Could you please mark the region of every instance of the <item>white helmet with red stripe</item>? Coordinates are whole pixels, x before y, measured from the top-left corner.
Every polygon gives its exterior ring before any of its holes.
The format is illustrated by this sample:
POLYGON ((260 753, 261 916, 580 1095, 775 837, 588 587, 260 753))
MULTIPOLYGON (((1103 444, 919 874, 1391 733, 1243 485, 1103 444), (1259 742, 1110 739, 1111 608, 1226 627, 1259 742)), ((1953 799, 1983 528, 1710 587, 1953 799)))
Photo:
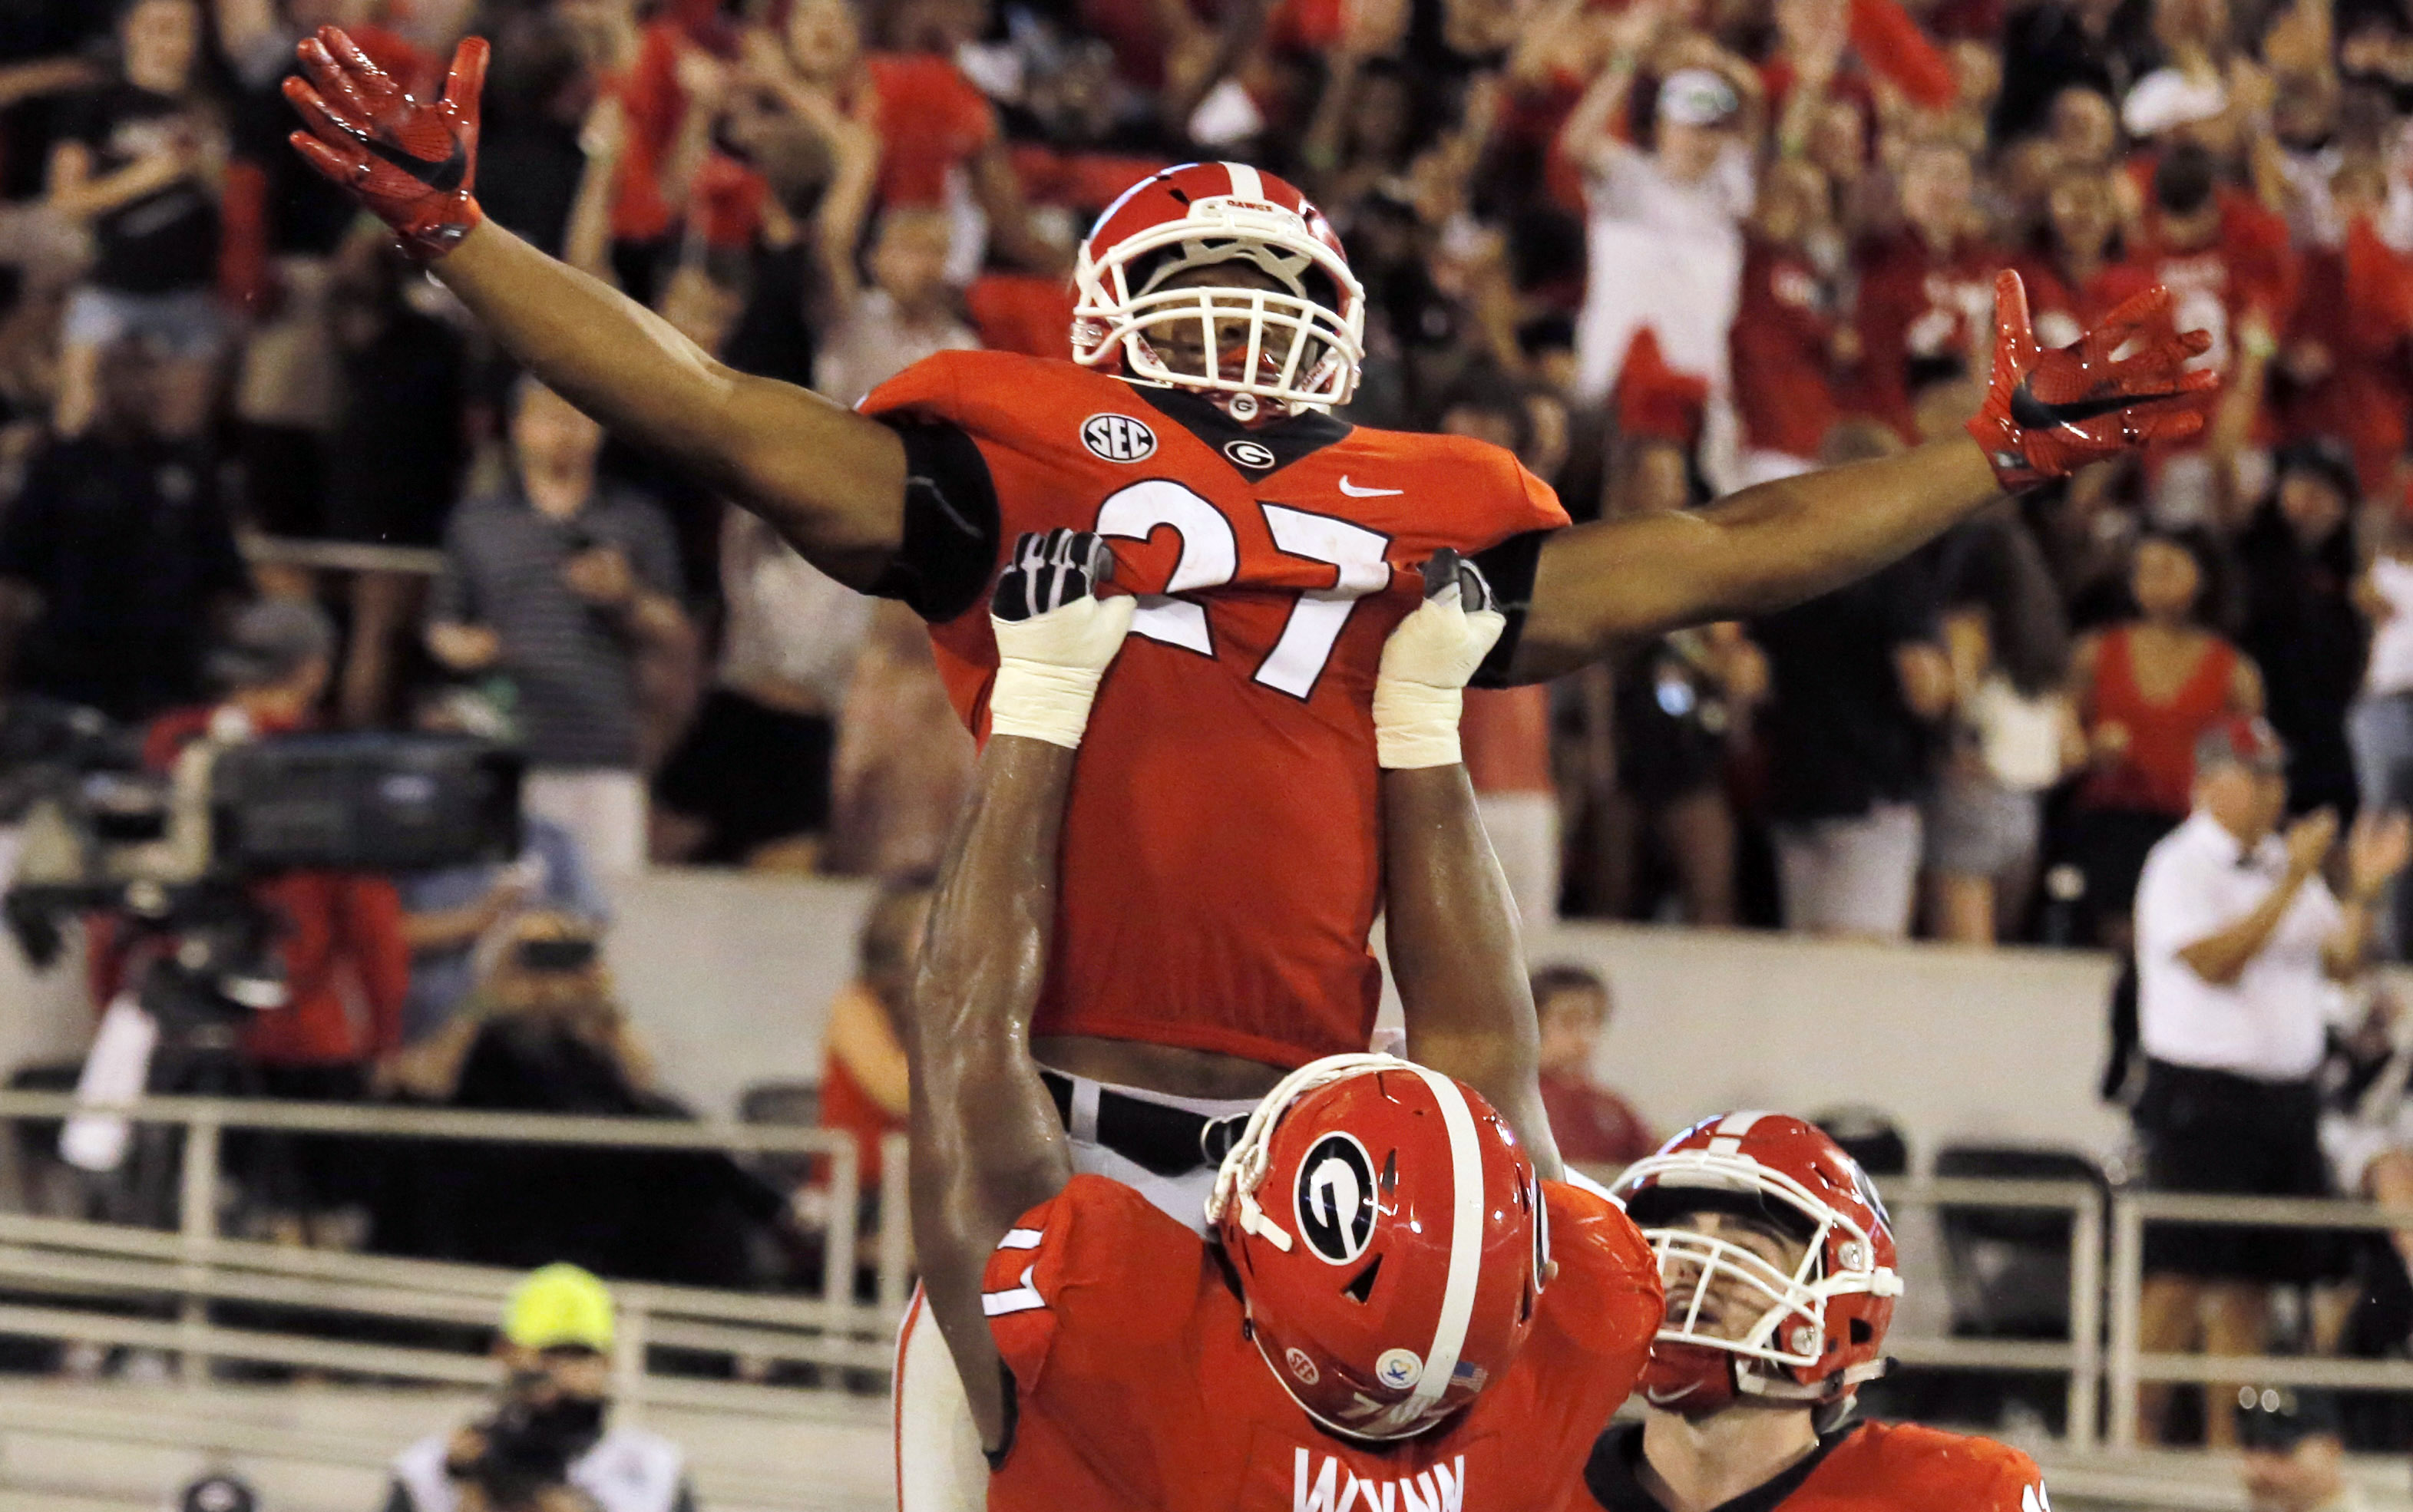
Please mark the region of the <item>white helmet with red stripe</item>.
POLYGON ((1206 1211, 1238 1278, 1255 1343, 1277 1379, 1304 1410, 1329 1430, 1365 1440, 1404 1439, 1443 1420, 1503 1374, 1529 1333, 1547 1269, 1547 1227, 1534 1170, 1510 1127, 1477 1094, 1444 1075, 1388 1055, 1341 1055, 1315 1062, 1287 1077, 1258 1108, 1221 1167, 1206 1211))
POLYGON ((1244 164, 1210 161, 1166 169, 1127 190, 1103 213, 1079 250, 1074 276, 1077 300, 1072 337, 1073 360, 1137 381, 1218 395, 1237 419, 1252 418, 1266 404, 1292 411, 1346 404, 1356 385, 1363 352, 1364 294, 1327 220, 1294 185, 1244 164), (1247 286, 1164 287, 1167 279, 1193 268, 1245 262, 1281 286, 1273 291, 1247 286), (1203 372, 1177 372, 1149 339, 1186 325, 1204 351, 1203 372))
POLYGON ((1788 1115, 1741 1110, 1699 1122, 1622 1172, 1613 1190, 1657 1255, 1670 1307, 1638 1386, 1647 1402, 1690 1415, 1716 1411, 1739 1393, 1821 1403, 1839 1400, 1884 1371, 1881 1344, 1902 1285, 1888 1216, 1873 1184, 1854 1160, 1818 1127, 1788 1115), (1689 1214, 1727 1213, 1802 1245, 1801 1258, 1788 1271, 1752 1249, 1679 1223, 1689 1214), (1742 1326, 1721 1314, 1724 1303, 1744 1298, 1742 1326), (1704 1312, 1714 1293, 1722 1304, 1704 1312))

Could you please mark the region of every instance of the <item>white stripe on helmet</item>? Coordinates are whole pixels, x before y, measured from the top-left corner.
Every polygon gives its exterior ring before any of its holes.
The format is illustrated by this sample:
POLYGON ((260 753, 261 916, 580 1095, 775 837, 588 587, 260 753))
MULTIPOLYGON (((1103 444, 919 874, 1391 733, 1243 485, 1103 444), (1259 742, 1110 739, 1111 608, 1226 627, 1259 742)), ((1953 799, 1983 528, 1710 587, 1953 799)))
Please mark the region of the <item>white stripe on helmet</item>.
POLYGON ((1479 1281, 1485 1203, 1482 1161, 1473 1117, 1461 1089, 1450 1078, 1411 1062, 1401 1065, 1420 1078, 1430 1090, 1440 1108, 1449 1141, 1454 1190, 1449 1265, 1433 1343, 1409 1402, 1422 1406, 1437 1402, 1452 1382, 1466 1337, 1479 1281))
POLYGON ((1234 162, 1223 162, 1222 166, 1230 175, 1233 197, 1263 202, 1266 198, 1260 171, 1251 166, 1234 162))

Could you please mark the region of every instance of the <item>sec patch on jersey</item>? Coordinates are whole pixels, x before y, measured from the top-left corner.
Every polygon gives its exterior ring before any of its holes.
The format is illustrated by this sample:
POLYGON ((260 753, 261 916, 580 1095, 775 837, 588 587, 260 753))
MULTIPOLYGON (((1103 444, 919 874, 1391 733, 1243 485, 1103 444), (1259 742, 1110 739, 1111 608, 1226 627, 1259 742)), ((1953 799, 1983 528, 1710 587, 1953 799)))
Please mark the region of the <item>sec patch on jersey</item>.
POLYGON ((1133 463, 1147 460, 1158 449, 1155 433, 1143 421, 1131 416, 1110 412, 1092 415, 1083 422, 1079 432, 1084 444, 1094 456, 1110 462, 1133 463))

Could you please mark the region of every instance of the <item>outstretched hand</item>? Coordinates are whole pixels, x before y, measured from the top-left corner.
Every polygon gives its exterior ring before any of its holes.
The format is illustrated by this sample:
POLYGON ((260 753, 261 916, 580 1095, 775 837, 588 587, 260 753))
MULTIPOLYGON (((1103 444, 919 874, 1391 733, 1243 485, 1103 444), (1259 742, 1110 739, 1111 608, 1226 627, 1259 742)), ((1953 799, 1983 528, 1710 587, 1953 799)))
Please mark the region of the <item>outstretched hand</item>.
POLYGON ((2199 432, 2220 380, 2216 372, 2185 367, 2211 345, 2209 332, 2176 330, 2170 293, 2159 285, 2126 301, 2073 345, 2056 350, 2038 350, 2020 275, 2006 269, 1996 282, 1996 338, 1991 378, 1985 404, 1967 429, 1985 451, 2006 491, 2020 491, 2147 443, 2182 440, 2199 432))
POLYGON ((431 104, 419 101, 375 65, 339 27, 324 26, 296 47, 306 78, 287 78, 283 91, 306 125, 288 139, 306 161, 393 228, 410 254, 425 261, 442 257, 483 217, 474 197, 481 89, 490 55, 483 38, 466 37, 456 50, 442 99, 431 104))

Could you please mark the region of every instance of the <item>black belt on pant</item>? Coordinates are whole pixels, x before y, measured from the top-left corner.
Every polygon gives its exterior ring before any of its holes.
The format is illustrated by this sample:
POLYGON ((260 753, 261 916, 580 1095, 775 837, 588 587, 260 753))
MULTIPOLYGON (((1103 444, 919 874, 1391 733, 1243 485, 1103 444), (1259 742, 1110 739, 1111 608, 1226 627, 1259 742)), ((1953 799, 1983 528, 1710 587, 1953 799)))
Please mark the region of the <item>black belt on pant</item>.
MULTIPOLYGON (((1095 1141, 1161 1177, 1177 1177, 1204 1167, 1219 1166, 1238 1138, 1246 1123, 1245 1114, 1216 1118, 1128 1095, 1107 1087, 1100 1088, 1095 1141)), ((1073 1079, 1043 1066, 1039 1073, 1067 1127, 1071 1128, 1073 1079)))

